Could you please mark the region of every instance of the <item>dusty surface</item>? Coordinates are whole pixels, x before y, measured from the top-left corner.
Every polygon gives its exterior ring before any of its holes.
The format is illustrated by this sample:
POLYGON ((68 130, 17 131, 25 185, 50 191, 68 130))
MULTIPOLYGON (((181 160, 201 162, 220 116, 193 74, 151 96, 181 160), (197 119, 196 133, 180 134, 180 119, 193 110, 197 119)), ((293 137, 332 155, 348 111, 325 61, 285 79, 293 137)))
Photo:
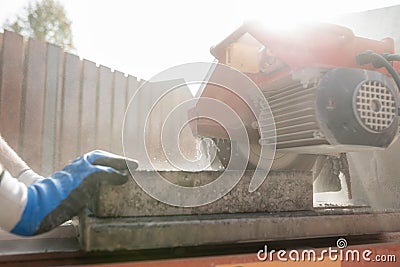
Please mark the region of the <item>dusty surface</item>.
MULTIPOLYGON (((312 172, 271 172, 261 186, 253 193, 248 192, 249 183, 251 178, 252 171, 246 171, 244 176, 239 182, 234 189, 222 198, 210 204, 193 208, 186 208, 174 207, 160 202, 147 195, 131 178, 127 184, 120 186, 102 185, 99 196, 95 202, 94 211, 94 215, 100 217, 143 216, 173 215, 184 214, 204 214, 227 213, 257 212, 272 211, 282 211, 311 210, 313 204, 312 191, 312 172)), ((206 171, 197 173, 183 172, 161 172, 162 175, 171 182, 184 186, 196 186, 209 183, 215 179, 221 173, 213 171, 206 171)), ((155 175, 155 172, 138 172, 137 175, 155 175)))
POLYGON ((377 210, 388 209, 400 209, 400 171, 399 167, 400 157, 400 138, 387 149, 383 151, 365 152, 357 152, 349 153, 348 157, 349 161, 350 173, 352 181, 353 198, 352 201, 354 205, 368 205, 377 210))

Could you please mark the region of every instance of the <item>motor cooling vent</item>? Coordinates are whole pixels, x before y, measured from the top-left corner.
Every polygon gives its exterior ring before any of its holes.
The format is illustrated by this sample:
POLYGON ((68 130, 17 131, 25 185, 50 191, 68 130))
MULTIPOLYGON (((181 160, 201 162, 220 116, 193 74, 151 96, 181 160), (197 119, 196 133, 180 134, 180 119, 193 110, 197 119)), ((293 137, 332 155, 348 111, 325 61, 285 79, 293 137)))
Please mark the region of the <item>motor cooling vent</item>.
POLYGON ((354 102, 355 104, 355 112, 362 125, 368 130, 374 132, 381 132, 388 128, 393 122, 396 116, 397 112, 395 97, 390 89, 386 85, 379 81, 373 80, 369 80, 362 83, 356 91, 354 102))

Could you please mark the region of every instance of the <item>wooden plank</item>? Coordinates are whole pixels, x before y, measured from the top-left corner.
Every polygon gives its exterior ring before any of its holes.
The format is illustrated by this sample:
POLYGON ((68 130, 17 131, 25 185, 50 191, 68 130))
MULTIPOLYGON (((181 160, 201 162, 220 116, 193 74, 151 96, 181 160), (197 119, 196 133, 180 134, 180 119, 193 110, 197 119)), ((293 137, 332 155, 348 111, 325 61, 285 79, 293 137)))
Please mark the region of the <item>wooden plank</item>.
POLYGON ((112 108, 113 86, 113 76, 111 71, 108 67, 100 66, 99 75, 99 92, 97 114, 97 140, 96 144, 98 149, 110 150, 111 146, 111 137, 112 115, 112 108))
MULTIPOLYGON (((2 58, 3 40, 3 33, 0 33, 0 93, 1 93, 2 77, 2 65, 3 67, 2 58)), ((1 108, 1 102, 2 102, 0 98, 0 110, 1 108)), ((0 128, 0 136, 1 134, 1 126, 0 128)))
POLYGON ((141 121, 137 118, 140 111, 139 105, 134 104, 130 105, 131 99, 137 91, 140 84, 137 78, 133 76, 129 75, 127 78, 126 104, 126 108, 125 109, 128 113, 125 121, 123 127, 123 135, 124 133, 123 143, 125 155, 126 156, 139 159, 138 155, 145 155, 145 150, 142 151, 137 144, 137 140, 143 140, 144 136, 143 132, 139 130, 141 121))
POLYGON ((55 171, 55 165, 56 133, 58 114, 57 108, 58 98, 58 94, 61 89, 60 86, 60 76, 62 57, 62 49, 59 47, 54 45, 48 44, 47 56, 46 79, 44 113, 44 121, 42 143, 41 172, 42 175, 48 176, 55 171))
MULTIPOLYGON (((3 42, 3 33, 0 33, 0 56, 1 54, 3 42)), ((0 58, 0 66, 1 64, 1 56, 0 58)), ((1 74, 0 76, 0 82, 1 80, 1 74)))
POLYGON ((80 88, 81 62, 79 57, 65 52, 63 89, 62 98, 62 114, 60 132, 60 144, 58 154, 59 152, 59 166, 63 166, 75 158, 79 155, 78 142, 80 121, 79 123, 80 107, 80 88))
POLYGON ((60 154, 62 144, 61 140, 62 136, 61 133, 62 129, 63 107, 64 84, 65 76, 65 65, 66 53, 62 52, 60 64, 58 83, 57 97, 56 102, 56 108, 57 112, 56 117, 55 140, 54 168, 56 170, 58 170, 63 167, 63 165, 61 161, 61 152, 60 154))
POLYGON ((95 63, 85 60, 83 61, 82 80, 82 96, 81 104, 82 102, 81 113, 81 120, 80 143, 80 150, 81 154, 96 149, 96 137, 97 103, 97 95, 98 73, 98 69, 95 63))
POLYGON ((30 166, 35 172, 40 172, 42 143, 42 133, 44 124, 43 119, 45 87, 46 65, 46 44, 35 39, 30 39, 28 42, 28 47, 26 59, 25 90, 25 94, 23 106, 24 113, 23 122, 22 157, 30 166))
POLYGON ((21 119, 21 105, 22 93, 24 58, 24 44, 22 36, 8 31, 4 32, 1 57, 1 68, 0 103, 0 131, 2 135, 7 141, 17 152, 20 152, 20 133, 21 129, 20 125, 21 119))
POLYGON ((138 78, 134 76, 128 75, 127 80, 128 83, 127 88, 126 106, 128 105, 131 98, 137 90, 139 87, 141 83, 138 79, 138 78))
MULTIPOLYGON (((3 58, 2 54, 3 48, 3 33, 0 33, 0 98, 1 96, 2 79, 3 63, 3 58)), ((1 97, 0 99, 0 113, 1 111, 1 103, 2 105, 1 97)), ((0 125, 0 137, 1 135, 1 123, 0 125)), ((0 119, 1 117, 1 112, 0 114, 0 119)))
MULTIPOLYGON (((2 58, 3 42, 3 33, 0 33, 0 93, 1 93, 2 77, 2 65, 3 67, 2 58)), ((1 102, 2 102, 0 98, 0 110, 1 108, 1 102)), ((0 128, 0 136, 1 134, 1 126, 0 128)))
POLYGON ((116 71, 114 74, 114 92, 113 99, 112 128, 111 126, 112 132, 112 142, 111 151, 117 154, 123 155, 122 144, 122 125, 124 116, 126 108, 126 94, 128 82, 127 84, 127 78, 123 73, 116 71))

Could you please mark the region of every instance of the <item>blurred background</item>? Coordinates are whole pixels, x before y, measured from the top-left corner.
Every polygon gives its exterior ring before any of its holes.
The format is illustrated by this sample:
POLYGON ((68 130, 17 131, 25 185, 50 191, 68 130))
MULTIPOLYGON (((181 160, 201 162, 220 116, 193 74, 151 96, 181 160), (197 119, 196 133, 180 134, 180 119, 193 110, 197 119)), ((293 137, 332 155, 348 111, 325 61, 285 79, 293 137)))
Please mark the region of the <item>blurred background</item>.
MULTIPOLYGON (((239 26, 246 20, 258 19, 279 27, 292 25, 305 20, 314 20, 325 21, 342 14, 362 11, 399 4, 398 0, 334 1, 323 1, 313 0, 293 1, 287 0, 273 1, 241 0, 231 1, 227 0, 215 1, 208 0, 202 1, 181 1, 177 0, 163 1, 152 0, 146 1, 126 1, 122 0, 106 1, 87 0, 83 1, 75 1, 57 0, 59 4, 64 8, 66 17, 71 23, 72 39, 75 53, 81 57, 142 78, 147 80, 159 72, 173 66, 189 62, 202 61, 212 61, 213 57, 209 53, 210 46, 215 45, 239 26)), ((0 29, 5 23, 15 21, 17 16, 23 16, 27 6, 34 6, 37 1, 33 0, 0 0, 0 29)))

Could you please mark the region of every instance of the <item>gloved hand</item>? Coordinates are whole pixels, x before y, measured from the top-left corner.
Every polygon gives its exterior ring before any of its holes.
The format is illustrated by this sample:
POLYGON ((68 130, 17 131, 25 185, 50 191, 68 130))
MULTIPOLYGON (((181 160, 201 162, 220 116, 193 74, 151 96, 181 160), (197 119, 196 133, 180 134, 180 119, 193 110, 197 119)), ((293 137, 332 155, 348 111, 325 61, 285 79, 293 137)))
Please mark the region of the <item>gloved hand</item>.
POLYGON ((3 229, 8 230, 15 234, 27 236, 35 235, 49 231, 79 213, 95 195, 101 182, 117 185, 124 184, 128 178, 128 165, 131 170, 136 169, 138 165, 137 161, 128 159, 106 152, 97 150, 86 154, 76 159, 71 163, 66 166, 60 171, 45 179, 39 179, 31 185, 27 187, 21 182, 13 178, 6 172, 3 173, 0 187, 0 214, 7 214, 10 216, 0 216, 0 225, 3 229))

